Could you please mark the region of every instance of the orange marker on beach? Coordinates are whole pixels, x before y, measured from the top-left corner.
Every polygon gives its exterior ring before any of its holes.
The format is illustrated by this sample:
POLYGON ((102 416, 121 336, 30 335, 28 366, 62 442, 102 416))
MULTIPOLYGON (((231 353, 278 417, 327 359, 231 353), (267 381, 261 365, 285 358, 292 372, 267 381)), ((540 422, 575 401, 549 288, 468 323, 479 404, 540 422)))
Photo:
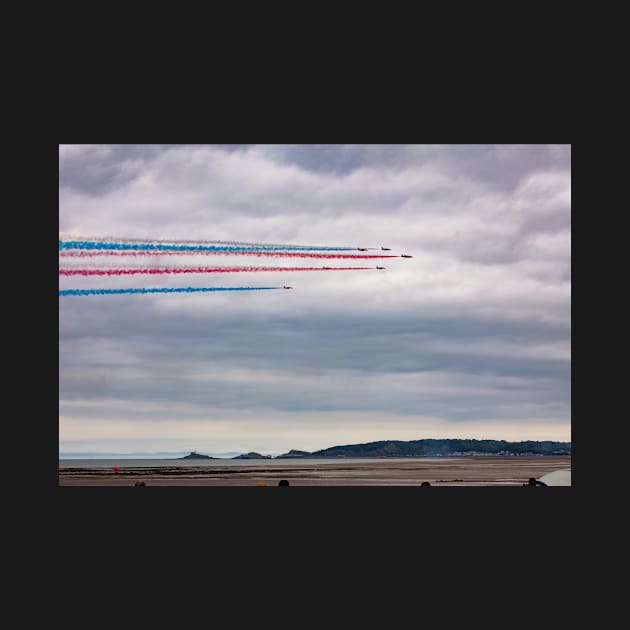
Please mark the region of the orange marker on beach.
POLYGON ((119 467, 118 466, 114 466, 113 468, 114 472, 118 472, 119 471, 119 467))

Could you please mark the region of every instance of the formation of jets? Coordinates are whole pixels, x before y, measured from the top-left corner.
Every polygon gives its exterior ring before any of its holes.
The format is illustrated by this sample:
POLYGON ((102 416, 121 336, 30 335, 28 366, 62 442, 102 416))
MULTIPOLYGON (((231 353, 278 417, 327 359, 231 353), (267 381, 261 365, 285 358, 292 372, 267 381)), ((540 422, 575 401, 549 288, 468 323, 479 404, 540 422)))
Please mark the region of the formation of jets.
MULTIPOLYGON (((358 247, 357 250, 360 251, 367 251, 371 249, 375 249, 377 248, 372 248, 358 247)), ((391 248, 387 247, 381 246, 380 250, 385 251, 391 251, 391 248)), ((402 253, 401 257, 406 258, 411 258, 414 256, 403 254, 402 253)))
MULTIPOLYGON (((378 249, 376 248, 357 247, 358 252, 359 251, 367 251, 371 249, 378 249)), ((387 247, 381 246, 380 250, 385 251, 391 251, 391 248, 387 247)), ((414 256, 404 254, 400 256, 406 258, 411 258, 414 256)))
MULTIPOLYGON (((367 251, 371 249, 377 249, 375 248, 368 248, 358 247, 357 250, 360 251, 367 251)), ((391 251, 391 248, 387 247, 381 246, 380 250, 385 251, 391 251)), ((403 254, 402 253, 401 257, 406 258, 411 258, 414 256, 403 254)))
MULTIPOLYGON (((413 256, 405 254, 401 254, 400 257, 403 258, 413 258, 413 256)), ((282 289, 293 289, 293 286, 283 285, 282 289)), ((383 266, 376 266, 375 268, 378 270, 383 270, 387 268, 383 266)), ((391 251, 391 248, 381 247, 381 250, 387 251, 391 251)), ((360 251, 366 251, 370 248, 356 248, 360 251)), ((332 269, 332 267, 324 266, 323 265, 322 269, 332 269)))

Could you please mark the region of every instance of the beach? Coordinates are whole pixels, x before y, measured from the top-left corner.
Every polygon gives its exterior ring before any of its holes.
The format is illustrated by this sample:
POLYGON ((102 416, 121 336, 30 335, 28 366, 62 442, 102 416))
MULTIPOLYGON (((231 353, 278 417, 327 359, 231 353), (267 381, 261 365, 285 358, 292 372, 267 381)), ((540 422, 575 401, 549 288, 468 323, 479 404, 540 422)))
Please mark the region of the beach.
POLYGON ((137 460, 128 465, 120 464, 118 471, 97 463, 92 464, 82 461, 74 467, 72 460, 66 460, 59 468, 59 486, 134 486, 137 481, 143 481, 146 486, 254 486, 261 484, 275 487, 282 478, 288 480, 291 486, 417 486, 426 481, 432 486, 522 486, 530 477, 538 478, 551 471, 571 468, 571 456, 508 456, 504 457, 484 456, 473 457, 353 459, 344 458, 339 461, 319 461, 314 458, 274 460, 230 460, 229 464, 216 460, 210 465, 196 465, 174 459, 172 465, 161 463, 156 466, 138 464, 137 460))

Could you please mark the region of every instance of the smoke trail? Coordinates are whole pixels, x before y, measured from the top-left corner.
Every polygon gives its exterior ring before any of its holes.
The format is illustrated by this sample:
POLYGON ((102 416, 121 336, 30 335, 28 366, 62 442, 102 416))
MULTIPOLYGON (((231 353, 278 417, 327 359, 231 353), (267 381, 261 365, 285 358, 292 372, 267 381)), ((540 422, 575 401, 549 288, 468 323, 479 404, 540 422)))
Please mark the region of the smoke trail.
POLYGON ((212 245, 227 245, 251 247, 261 247, 265 248, 270 247, 280 249, 294 248, 305 249, 342 250, 351 250, 356 248, 342 247, 338 248, 322 246, 265 243, 234 241, 212 240, 200 240, 188 239, 184 240, 172 239, 165 239, 119 238, 108 236, 104 237, 92 236, 89 237, 60 233, 60 240, 66 241, 88 241, 113 243, 166 244, 170 243, 177 244, 212 245))
POLYGON ((118 289, 73 289, 59 290, 59 296, 69 296, 74 295, 78 296, 97 295, 115 294, 156 293, 175 293, 182 292, 186 293, 199 292, 239 291, 269 290, 272 289, 281 289, 284 287, 244 287, 224 288, 220 287, 206 288, 182 287, 184 288, 140 288, 118 289))
POLYGON ((176 255, 181 256, 204 255, 208 256, 215 255, 244 255, 251 256, 280 258, 284 257, 291 258, 343 259, 375 259, 396 258, 399 256, 391 255, 375 255, 331 254, 304 252, 266 252, 246 250, 232 251, 197 251, 193 252, 171 251, 167 250, 161 251, 121 251, 103 250, 99 251, 79 250, 64 250, 59 252, 59 256, 72 258, 97 257, 102 256, 121 257, 131 256, 135 257, 146 256, 167 256, 176 255))
POLYGON ((59 275, 71 276, 78 275, 86 276, 97 275, 151 275, 197 273, 226 273, 249 272, 274 272, 321 271, 352 270, 365 270, 372 269, 372 267, 182 267, 178 268, 120 268, 98 269, 100 268, 89 269, 85 268, 59 269, 59 275))
POLYGON ((131 243, 109 242, 85 241, 63 241, 59 240, 59 249, 117 250, 168 250, 191 251, 267 251, 286 250, 297 251, 305 249, 328 251, 336 251, 343 250, 350 251, 357 248, 313 247, 306 248, 295 246, 280 247, 270 246, 253 246, 246 248, 238 246, 196 245, 171 245, 160 243, 131 243))

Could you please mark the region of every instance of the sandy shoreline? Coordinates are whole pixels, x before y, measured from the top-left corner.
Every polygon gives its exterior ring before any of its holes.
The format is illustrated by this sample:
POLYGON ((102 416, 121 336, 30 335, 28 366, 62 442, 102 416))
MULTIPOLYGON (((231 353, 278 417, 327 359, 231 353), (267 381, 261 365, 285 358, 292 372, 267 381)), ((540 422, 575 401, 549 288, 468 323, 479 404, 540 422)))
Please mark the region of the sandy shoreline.
POLYGON ((359 459, 350 463, 318 463, 312 459, 275 463, 252 465, 202 467, 193 465, 184 467, 122 467, 118 473, 111 469, 67 468, 59 469, 59 486, 132 486, 141 479, 148 486, 255 486, 259 483, 277 487, 279 479, 287 479, 291 486, 418 486, 425 480, 433 486, 521 486, 531 477, 539 477, 554 470, 571 468, 571 457, 455 457, 442 461, 435 459, 387 460, 366 462, 359 459))

